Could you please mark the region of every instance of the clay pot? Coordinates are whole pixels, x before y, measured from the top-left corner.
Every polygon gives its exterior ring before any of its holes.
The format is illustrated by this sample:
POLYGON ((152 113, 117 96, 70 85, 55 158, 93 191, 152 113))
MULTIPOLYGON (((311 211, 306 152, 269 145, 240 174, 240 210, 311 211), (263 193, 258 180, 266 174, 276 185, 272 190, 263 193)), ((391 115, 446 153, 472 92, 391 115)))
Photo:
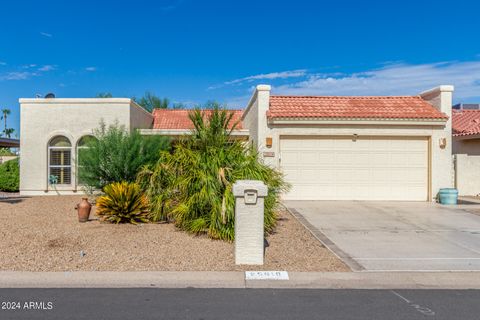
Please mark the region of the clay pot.
POLYGON ((92 205, 88 202, 88 198, 82 198, 82 201, 78 204, 76 205, 75 209, 77 209, 79 222, 86 222, 88 221, 92 205))

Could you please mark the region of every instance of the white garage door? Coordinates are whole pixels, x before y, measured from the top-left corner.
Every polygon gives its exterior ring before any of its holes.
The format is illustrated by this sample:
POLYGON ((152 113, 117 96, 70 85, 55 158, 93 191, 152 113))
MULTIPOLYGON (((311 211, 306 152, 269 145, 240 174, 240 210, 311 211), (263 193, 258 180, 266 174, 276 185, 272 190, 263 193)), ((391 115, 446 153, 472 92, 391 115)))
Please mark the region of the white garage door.
POLYGON ((428 139, 422 138, 362 137, 353 142, 352 137, 282 137, 280 141, 280 163, 287 180, 292 186, 291 191, 282 198, 286 200, 383 200, 426 201, 428 197, 428 139))

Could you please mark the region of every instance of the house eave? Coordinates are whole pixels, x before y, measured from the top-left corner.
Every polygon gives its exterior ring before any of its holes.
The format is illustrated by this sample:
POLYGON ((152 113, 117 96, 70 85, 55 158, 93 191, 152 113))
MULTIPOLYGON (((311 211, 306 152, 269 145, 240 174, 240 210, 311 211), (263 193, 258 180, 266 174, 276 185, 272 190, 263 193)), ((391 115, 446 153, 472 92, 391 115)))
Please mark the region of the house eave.
POLYGON ((11 148, 16 148, 20 147, 20 140, 16 139, 6 138, 1 138, 0 136, 0 147, 11 148))
POLYGON ((276 118, 272 117, 268 119, 268 123, 274 125, 339 125, 337 124, 346 125, 404 125, 427 126, 445 126, 448 119, 422 119, 400 118, 293 118, 276 118))
POLYGON ((457 140, 467 140, 480 139, 480 133, 478 134, 453 134, 454 139, 457 140))
MULTIPOLYGON (((140 129, 138 130, 141 135, 153 135, 174 136, 178 136, 189 135, 193 132, 192 131, 191 129, 140 129)), ((248 137, 249 135, 249 130, 247 129, 236 129, 238 130, 233 130, 231 133, 232 136, 241 137, 248 137)))

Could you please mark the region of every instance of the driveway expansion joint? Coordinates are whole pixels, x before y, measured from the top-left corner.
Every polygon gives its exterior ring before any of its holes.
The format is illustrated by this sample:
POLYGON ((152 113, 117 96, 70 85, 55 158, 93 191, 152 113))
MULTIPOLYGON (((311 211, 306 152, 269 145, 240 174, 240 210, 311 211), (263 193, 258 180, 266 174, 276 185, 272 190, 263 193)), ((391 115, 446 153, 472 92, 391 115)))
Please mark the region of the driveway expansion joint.
POLYGON ((365 268, 345 252, 342 250, 332 241, 323 233, 306 219, 294 208, 289 208, 285 206, 285 207, 305 228, 310 231, 313 236, 318 240, 328 249, 333 253, 354 271, 357 272, 365 270, 365 268))

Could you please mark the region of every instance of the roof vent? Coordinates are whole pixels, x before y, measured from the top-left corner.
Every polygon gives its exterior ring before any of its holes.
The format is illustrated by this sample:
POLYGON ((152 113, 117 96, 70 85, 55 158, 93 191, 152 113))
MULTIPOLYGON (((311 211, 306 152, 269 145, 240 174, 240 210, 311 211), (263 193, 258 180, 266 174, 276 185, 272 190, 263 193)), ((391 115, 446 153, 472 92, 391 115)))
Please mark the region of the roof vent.
POLYGON ((47 93, 45 96, 46 99, 51 99, 55 98, 55 94, 53 93, 47 93))

